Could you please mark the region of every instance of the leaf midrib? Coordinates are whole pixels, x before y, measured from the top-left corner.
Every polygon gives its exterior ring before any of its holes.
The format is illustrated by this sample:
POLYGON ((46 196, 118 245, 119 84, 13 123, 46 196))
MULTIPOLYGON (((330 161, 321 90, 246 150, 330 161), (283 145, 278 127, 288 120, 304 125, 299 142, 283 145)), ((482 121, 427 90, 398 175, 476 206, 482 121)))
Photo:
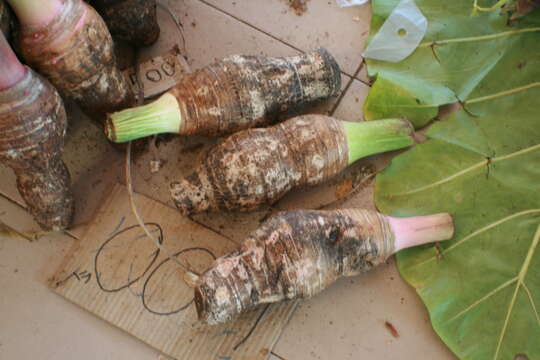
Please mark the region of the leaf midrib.
POLYGON ((510 317, 512 313, 518 293, 520 288, 523 288, 528 298, 535 316, 537 323, 540 328, 540 317, 533 298, 525 282, 525 278, 528 272, 532 258, 540 241, 540 225, 539 225, 530 246, 525 259, 518 275, 502 284, 468 306, 445 322, 446 323, 450 322, 462 316, 474 308, 514 283, 517 283, 510 301, 503 325, 498 339, 494 357, 493 360, 497 360, 508 326, 510 317))
POLYGON ((455 173, 431 184, 425 185, 421 187, 415 189, 400 193, 388 195, 392 197, 404 196, 413 194, 430 189, 437 186, 447 183, 459 177, 476 169, 487 165, 491 162, 495 162, 507 160, 514 157, 522 155, 526 153, 540 149, 540 144, 537 144, 524 149, 519 150, 509 154, 503 155, 489 159, 486 159, 471 166, 455 173))
MULTIPOLYGON (((509 215, 496 221, 486 225, 481 228, 474 231, 468 235, 457 241, 453 244, 447 248, 441 251, 441 255, 446 255, 455 248, 476 236, 506 222, 522 216, 538 213, 540 213, 540 209, 530 209, 509 215)), ((435 255, 415 265, 415 267, 423 265, 437 259, 437 255, 435 255)))
POLYGON ((420 48, 429 47, 448 44, 455 43, 460 43, 481 41, 485 41, 518 34, 530 32, 540 31, 540 27, 531 27, 529 28, 524 28, 516 30, 512 30, 486 35, 482 35, 470 37, 453 38, 449 39, 429 41, 421 43, 418 47, 420 48))

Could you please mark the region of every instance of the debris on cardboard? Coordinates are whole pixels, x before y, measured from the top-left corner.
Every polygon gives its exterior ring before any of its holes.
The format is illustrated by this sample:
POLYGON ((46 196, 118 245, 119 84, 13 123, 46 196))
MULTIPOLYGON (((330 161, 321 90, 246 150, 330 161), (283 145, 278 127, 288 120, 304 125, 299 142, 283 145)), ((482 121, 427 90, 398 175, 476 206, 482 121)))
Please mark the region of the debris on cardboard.
POLYGON ((385 327, 390 333, 396 339, 400 337, 400 335, 398 331, 392 323, 388 321, 385 321, 384 326, 385 324, 385 327))
POLYGON ((307 10, 307 2, 311 0, 286 0, 288 4, 290 9, 297 15, 300 16, 304 14, 307 10))

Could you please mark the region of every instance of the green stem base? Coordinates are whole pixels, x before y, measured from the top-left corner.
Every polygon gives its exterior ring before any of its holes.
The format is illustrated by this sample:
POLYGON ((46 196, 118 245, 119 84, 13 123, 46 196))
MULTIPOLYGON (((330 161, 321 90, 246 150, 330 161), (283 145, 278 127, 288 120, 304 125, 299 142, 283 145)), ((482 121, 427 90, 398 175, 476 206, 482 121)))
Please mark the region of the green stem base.
POLYGON ((105 130, 106 135, 111 141, 119 143, 125 142, 156 134, 165 133, 179 133, 181 121, 181 115, 178 103, 175 97, 172 94, 166 93, 155 101, 146 105, 123 110, 109 115, 106 123, 105 130))
POLYGON ((371 155, 395 150, 410 146, 414 143, 412 136, 415 130, 408 120, 402 119, 385 119, 381 120, 358 122, 343 122, 347 138, 349 151, 349 165, 359 159, 371 155))

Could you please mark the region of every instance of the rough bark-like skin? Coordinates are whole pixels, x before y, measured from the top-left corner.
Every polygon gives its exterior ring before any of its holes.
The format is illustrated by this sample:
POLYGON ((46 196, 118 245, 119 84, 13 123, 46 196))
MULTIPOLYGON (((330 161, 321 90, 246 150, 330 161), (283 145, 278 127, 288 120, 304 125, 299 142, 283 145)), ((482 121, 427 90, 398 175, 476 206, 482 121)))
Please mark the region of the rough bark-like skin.
POLYGON ((314 296, 342 276, 353 276, 366 271, 383 262, 394 252, 394 235, 384 216, 372 211, 357 209, 347 210, 323 211, 298 210, 280 213, 266 222, 246 239, 239 250, 216 260, 210 269, 202 275, 195 289, 195 303, 200 320, 209 324, 216 324, 228 321, 237 315, 261 304, 314 296))
POLYGON ((135 104, 134 94, 127 80, 116 66, 111 36, 104 22, 94 9, 80 0, 64 0, 64 6, 60 15, 44 30, 22 27, 20 37, 22 55, 28 64, 47 77, 61 94, 76 101, 87 114, 101 121, 105 120, 104 113, 117 111, 135 104))
POLYGON ((346 136, 341 121, 322 115, 303 115, 268 128, 260 129, 250 129, 234 134, 210 150, 196 170, 189 176, 171 184, 171 195, 181 213, 187 215, 207 210, 236 210, 247 211, 255 209, 264 204, 272 204, 280 198, 293 187, 304 185, 313 185, 326 181, 347 167, 348 163, 348 149, 346 136))
POLYGON ((0 92, 0 161, 13 169, 17 177, 17 185, 20 193, 37 222, 46 230, 59 230, 67 228, 71 222, 74 211, 74 203, 70 188, 70 175, 61 158, 67 124, 67 119, 62 100, 57 92, 49 82, 29 69, 27 75, 16 85, 9 89, 0 92))
POLYGON ((9 42, 11 38, 11 29, 13 18, 11 11, 7 5, 3 0, 0 0, 0 30, 4 35, 9 42))
POLYGON ((160 29, 157 21, 156 8, 156 0, 95 0, 92 3, 102 16, 108 27, 112 35, 122 40, 128 41, 136 46, 149 46, 156 42, 159 37, 160 29))
POLYGON ((195 135, 220 136, 253 127, 269 124, 276 121, 280 115, 291 114, 310 103, 326 99, 339 93, 341 84, 341 76, 339 68, 333 57, 324 48, 310 53, 293 57, 277 58, 238 55, 230 57, 199 70, 183 79, 177 86, 169 91, 178 99, 182 117, 179 133, 185 135, 195 135))

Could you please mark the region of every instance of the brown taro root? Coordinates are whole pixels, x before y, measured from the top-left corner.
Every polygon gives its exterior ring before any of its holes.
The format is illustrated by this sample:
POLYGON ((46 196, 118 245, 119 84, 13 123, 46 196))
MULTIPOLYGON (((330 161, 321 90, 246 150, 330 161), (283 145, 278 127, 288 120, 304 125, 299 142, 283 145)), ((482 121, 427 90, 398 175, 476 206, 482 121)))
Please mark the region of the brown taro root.
POLYGON ((19 62, 9 47, 3 35, 0 33, 0 162, 12 168, 16 174, 18 190, 35 219, 44 229, 57 231, 68 227, 73 217, 74 203, 70 188, 70 175, 61 158, 67 121, 63 103, 58 93, 49 82, 19 62))
POLYGON ((171 195, 177 207, 183 215, 187 215, 208 210, 236 210, 245 211, 254 210, 264 204, 272 204, 294 187, 319 184, 333 177, 358 159, 374 154, 399 149, 411 145, 413 129, 410 123, 403 119, 390 119, 355 123, 342 121, 322 115, 306 115, 293 118, 269 128, 245 130, 234 134, 210 150, 201 163, 191 175, 171 184, 171 195))
POLYGON ((65 96, 74 100, 87 114, 100 121, 104 121, 104 114, 131 106, 135 103, 134 94, 127 80, 116 66, 111 35, 102 19, 94 9, 80 0, 8 0, 20 21, 20 46, 22 55, 28 64, 47 77, 56 88, 65 96))
POLYGON ((110 115, 106 128, 108 137, 114 142, 124 142, 158 133, 177 133, 183 135, 221 136, 252 127, 267 125, 276 121, 281 117, 290 115, 309 104, 337 95, 340 91, 341 77, 339 68, 334 58, 324 48, 304 55, 280 58, 240 55, 232 56, 201 69, 185 77, 174 87, 154 102, 140 107, 124 110, 110 115))
POLYGON ((392 254, 402 249, 430 242, 447 240, 452 237, 454 228, 451 215, 441 214, 408 218, 394 218, 363 209, 344 209, 329 211, 300 210, 283 212, 265 222, 246 239, 239 250, 217 259, 199 279, 195 288, 195 303, 200 321, 210 324, 223 323, 261 304, 309 297, 318 293, 343 276, 353 276, 369 270, 382 263, 392 254))
POLYGON ((106 23, 112 35, 121 40, 127 41, 136 46, 149 46, 156 42, 160 33, 160 29, 157 21, 156 10, 156 0, 94 0, 91 3, 101 15, 106 23))

